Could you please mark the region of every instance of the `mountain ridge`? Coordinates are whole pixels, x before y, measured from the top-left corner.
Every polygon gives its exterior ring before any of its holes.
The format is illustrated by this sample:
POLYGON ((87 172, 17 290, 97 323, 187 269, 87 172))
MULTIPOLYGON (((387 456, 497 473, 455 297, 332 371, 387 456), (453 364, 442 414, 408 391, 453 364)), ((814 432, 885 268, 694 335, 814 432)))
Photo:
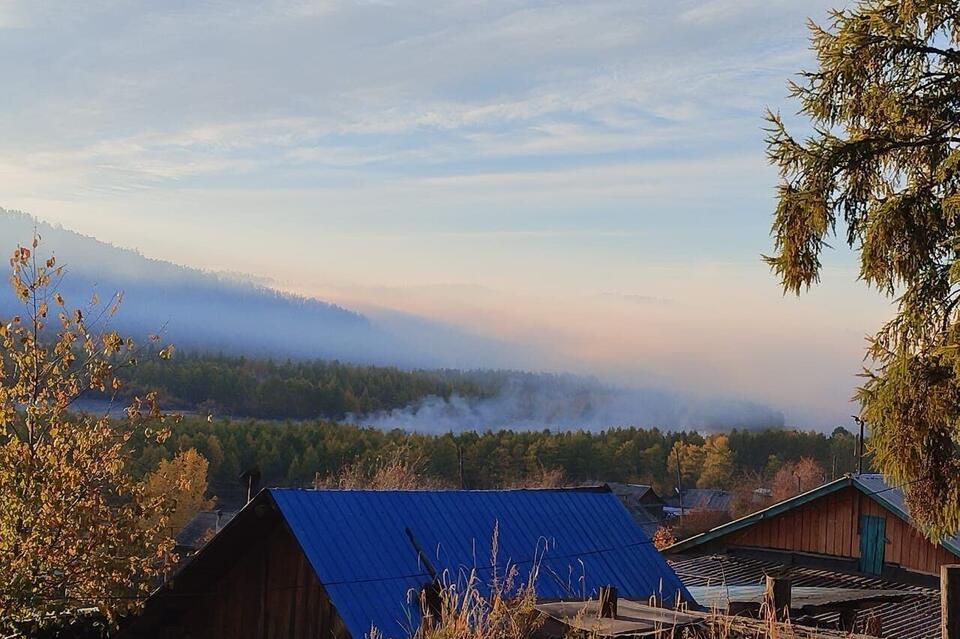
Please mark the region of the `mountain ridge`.
MULTIPOLYGON (((420 394, 404 406, 387 402, 368 406, 366 413, 345 415, 346 419, 382 427, 423 431, 501 428, 514 425, 526 430, 545 427, 598 429, 622 425, 708 428, 739 423, 757 426, 783 425, 783 416, 778 411, 743 400, 693 398, 680 392, 654 388, 617 388, 581 375, 529 372, 533 363, 546 360, 533 346, 476 335, 449 323, 388 309, 372 317, 335 304, 274 289, 251 276, 218 273, 146 256, 134 249, 119 247, 73 230, 50 224, 24 212, 0 209, 0 236, 27 245, 36 231, 42 237, 38 255, 56 254, 69 273, 58 289, 72 309, 96 291, 105 305, 113 291, 123 290, 123 302, 110 327, 138 339, 163 330, 163 338, 185 351, 301 362, 328 360, 404 369, 453 369, 464 371, 473 381, 492 380, 497 393, 463 394, 455 387, 439 395, 420 394)), ((22 311, 10 289, 0 295, 0 317, 22 311)), ((316 383, 295 400, 312 407, 310 395, 326 392, 316 383)), ((311 412, 286 414, 267 410, 277 418, 307 417, 311 412)), ((270 380, 251 379, 244 383, 252 389, 270 380)), ((193 397, 195 406, 217 397, 193 397)), ((389 371, 378 371, 373 375, 389 377, 389 371)), ((329 417, 343 417, 342 412, 332 411, 329 417)), ((172 386, 176 380, 165 380, 161 386, 172 386)), ((224 379, 234 373, 224 368, 224 379)))

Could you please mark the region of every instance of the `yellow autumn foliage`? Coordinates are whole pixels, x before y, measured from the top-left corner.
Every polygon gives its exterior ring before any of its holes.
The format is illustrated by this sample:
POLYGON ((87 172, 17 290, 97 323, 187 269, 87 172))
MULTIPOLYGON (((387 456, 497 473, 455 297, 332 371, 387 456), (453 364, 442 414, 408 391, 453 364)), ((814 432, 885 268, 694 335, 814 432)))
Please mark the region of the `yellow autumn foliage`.
POLYGON ((128 408, 126 420, 68 412, 73 402, 87 390, 118 389, 117 369, 135 359, 137 352, 134 342, 108 330, 111 312, 91 306, 58 313, 58 318, 48 321, 48 302, 65 303, 55 288, 65 273, 54 258, 37 260, 38 237, 30 247, 17 247, 10 260, 11 283, 23 312, 0 322, 0 634, 18 636, 54 620, 61 621, 80 608, 98 608, 109 616, 135 606, 155 583, 167 563, 172 542, 164 533, 168 516, 163 502, 148 495, 127 469, 130 438, 139 433, 159 441, 165 437, 164 419, 152 395, 138 399, 128 408))
POLYGON ((172 535, 183 528, 197 512, 213 508, 215 500, 206 498, 208 462, 196 449, 191 448, 179 453, 171 460, 162 460, 155 471, 148 474, 144 479, 144 491, 147 496, 163 500, 167 505, 169 512, 166 523, 168 529, 172 535))

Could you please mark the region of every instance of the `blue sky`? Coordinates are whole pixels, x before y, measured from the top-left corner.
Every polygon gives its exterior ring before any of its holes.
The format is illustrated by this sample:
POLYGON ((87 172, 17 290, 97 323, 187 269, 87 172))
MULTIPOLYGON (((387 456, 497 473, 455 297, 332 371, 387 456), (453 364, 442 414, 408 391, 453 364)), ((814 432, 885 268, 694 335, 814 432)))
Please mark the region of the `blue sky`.
POLYGON ((539 344, 552 355, 528 366, 590 372, 623 383, 659 383, 703 394, 731 395, 776 404, 796 423, 826 426, 846 419, 864 337, 889 312, 885 302, 855 283, 855 261, 845 252, 829 257, 825 286, 803 300, 784 299, 758 258, 768 247, 775 173, 764 161, 763 107, 795 109, 786 99, 787 77, 812 63, 804 21, 821 18, 840 0, 562 1, 523 2, 275 1, 40 3, 0 0, 0 65, 5 91, 0 104, 0 203, 146 254, 195 266, 257 274, 286 289, 339 301, 374 313, 386 307, 430 315, 485 334, 539 344))

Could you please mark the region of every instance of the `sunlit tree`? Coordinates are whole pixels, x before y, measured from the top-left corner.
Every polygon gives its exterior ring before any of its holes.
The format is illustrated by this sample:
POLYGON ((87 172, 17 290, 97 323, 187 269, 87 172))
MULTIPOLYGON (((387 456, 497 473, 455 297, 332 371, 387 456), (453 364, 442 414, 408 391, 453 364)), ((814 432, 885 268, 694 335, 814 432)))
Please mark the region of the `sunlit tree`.
POLYGON ((802 458, 796 462, 788 462, 782 465, 774 477, 772 483, 772 495, 774 500, 779 501, 813 489, 823 484, 825 480, 825 472, 821 465, 811 458, 802 458))
POLYGON ((669 482, 676 483, 678 460, 684 489, 695 487, 702 473, 705 456, 704 447, 696 444, 677 440, 674 445, 667 459, 667 472, 669 482))
POLYGON ((729 436, 718 434, 708 438, 703 447, 703 460, 702 469, 696 485, 700 488, 716 488, 725 489, 730 487, 733 480, 734 472, 733 456, 729 444, 729 436))
POLYGON ((0 629, 18 633, 54 620, 61 621, 77 608, 98 608, 109 615, 136 604, 163 567, 172 544, 162 535, 166 519, 162 504, 146 496, 127 468, 129 440, 135 431, 153 439, 163 439, 164 431, 156 428, 163 419, 152 396, 134 400, 124 420, 68 412, 73 402, 88 389, 110 394, 121 388, 116 369, 131 362, 136 352, 133 342, 112 331, 102 330, 120 302, 117 297, 102 305, 96 298, 84 309, 70 310, 56 289, 64 273, 54 257, 37 259, 37 238, 30 247, 18 247, 10 259, 11 281, 23 313, 0 322, 0 629))
POLYGON ((820 280, 822 251, 836 232, 859 254, 861 280, 897 300, 896 315, 869 340, 867 379, 858 393, 862 417, 869 423, 874 464, 897 485, 905 486, 912 514, 934 537, 960 529, 960 320, 960 85, 960 2, 956 0, 862 0, 849 9, 832 12, 827 26, 809 25, 818 66, 791 85, 791 91, 813 131, 804 140, 792 135, 778 114, 770 113, 769 156, 782 175, 773 227, 776 251, 766 259, 788 292, 799 293, 820 280))
POLYGON ((195 449, 191 448, 180 452, 173 459, 160 461, 156 469, 148 474, 144 479, 144 493, 151 498, 156 498, 166 503, 166 525, 171 537, 183 528, 199 511, 212 509, 216 501, 207 497, 208 479, 207 481, 208 461, 195 449))

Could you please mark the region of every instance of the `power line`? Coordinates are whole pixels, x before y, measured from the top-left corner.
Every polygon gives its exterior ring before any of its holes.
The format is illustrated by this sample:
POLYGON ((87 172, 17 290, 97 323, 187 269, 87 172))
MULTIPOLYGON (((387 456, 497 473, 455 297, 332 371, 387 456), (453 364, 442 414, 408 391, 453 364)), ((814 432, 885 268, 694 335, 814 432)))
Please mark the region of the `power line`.
MULTIPOLYGON (((578 558, 622 550, 652 544, 651 540, 642 540, 637 542, 587 550, 561 555, 550 555, 544 554, 538 557, 517 561, 511 561, 504 564, 494 564, 482 566, 473 566, 471 570, 480 571, 495 570, 501 568, 508 570, 514 566, 529 564, 540 561, 578 558)), ((387 582, 419 578, 431 578, 430 574, 424 570, 419 572, 385 577, 378 577, 350 580, 320 581, 323 587, 387 582)), ((149 599, 153 595, 120 595, 104 594, 84 597, 60 596, 39 596, 32 598, 45 601, 92 601, 97 599, 138 601, 149 599)), ((218 593, 171 593, 158 590, 157 595, 166 597, 175 596, 212 596, 218 593)), ((289 586, 268 588, 267 591, 280 591, 308 587, 305 585, 289 586)))
MULTIPOLYGON (((591 549, 560 555, 542 555, 523 560, 508 562, 504 565, 497 564, 470 567, 474 571, 495 570, 502 567, 506 571, 512 566, 531 564, 540 561, 570 559, 585 557, 653 544, 653 541, 648 539, 626 544, 620 544, 602 548, 591 549)), ((413 573, 384 577, 375 577, 359 579, 320 582, 323 587, 397 581, 418 578, 432 578, 426 570, 413 573)), ((60 596, 38 596, 33 598, 45 601, 93 601, 98 599, 139 601, 148 599, 151 595, 132 595, 128 596, 103 594, 95 596, 82 597, 60 596)), ((862 493, 871 496, 899 489, 923 479, 919 478, 894 486, 889 486, 879 490, 862 493)), ((212 596, 218 593, 195 593, 185 594, 156 591, 163 596, 185 596, 189 597, 204 596, 212 596)), ((268 591, 279 591, 306 587, 306 585, 267 588, 268 591)), ((635 520, 639 525, 664 523, 660 520, 649 520, 645 523, 635 520)))

